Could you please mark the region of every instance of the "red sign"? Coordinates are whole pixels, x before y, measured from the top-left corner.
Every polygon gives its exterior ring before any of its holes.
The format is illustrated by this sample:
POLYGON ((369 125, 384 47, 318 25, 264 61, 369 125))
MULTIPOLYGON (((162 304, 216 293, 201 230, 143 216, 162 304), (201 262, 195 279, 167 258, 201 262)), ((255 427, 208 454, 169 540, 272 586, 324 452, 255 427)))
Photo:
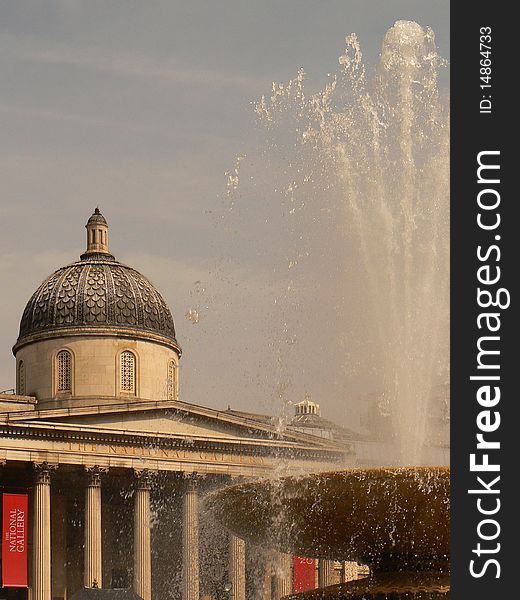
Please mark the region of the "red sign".
POLYGON ((294 557, 294 572, 293 579, 294 593, 305 592, 316 588, 316 568, 315 559, 299 557, 294 557))
POLYGON ((27 587, 27 556, 28 498, 27 494, 3 494, 2 527, 2 579, 3 587, 27 587))

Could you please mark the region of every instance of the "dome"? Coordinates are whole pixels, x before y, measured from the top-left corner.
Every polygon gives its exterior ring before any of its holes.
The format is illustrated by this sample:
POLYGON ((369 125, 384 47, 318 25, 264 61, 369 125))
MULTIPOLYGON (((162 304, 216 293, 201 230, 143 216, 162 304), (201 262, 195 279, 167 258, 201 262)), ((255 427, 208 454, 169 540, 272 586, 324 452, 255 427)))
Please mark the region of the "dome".
POLYGON ((106 226, 108 225, 106 220, 104 216, 101 213, 98 207, 96 207, 93 214, 92 214, 87 223, 87 228, 90 224, 97 223, 95 224, 100 223, 106 226))
POLYGON ((164 299, 150 281, 136 270, 117 261, 108 251, 107 223, 97 208, 87 224, 87 249, 80 260, 57 270, 40 285, 27 303, 21 320, 19 336, 13 351, 28 343, 50 337, 77 335, 113 335, 147 339, 172 347, 180 354, 180 349, 177 343, 172 315, 164 299))

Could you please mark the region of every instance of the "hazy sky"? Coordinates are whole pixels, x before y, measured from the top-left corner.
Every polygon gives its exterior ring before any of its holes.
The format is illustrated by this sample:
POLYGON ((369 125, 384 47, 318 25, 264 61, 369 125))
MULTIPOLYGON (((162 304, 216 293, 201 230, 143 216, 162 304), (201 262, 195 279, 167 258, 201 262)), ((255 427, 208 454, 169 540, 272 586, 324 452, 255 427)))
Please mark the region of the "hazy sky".
MULTIPOLYGON (((2 177, 0 259, 2 309, 0 313, 0 390, 14 387, 14 361, 11 350, 25 303, 41 281, 55 269, 76 259, 85 247, 84 223, 98 204, 110 223, 111 249, 118 259, 139 269, 154 282, 171 306, 184 355, 182 361, 183 399, 220 408, 231 406, 247 410, 272 410, 274 387, 265 384, 262 356, 267 350, 266 337, 278 338, 260 318, 254 304, 255 288, 272 269, 260 260, 234 260, 234 273, 226 273, 228 262, 220 259, 218 249, 229 234, 218 218, 226 188, 225 172, 230 170, 237 155, 247 154, 259 137, 251 103, 270 90, 272 81, 287 81, 303 66, 311 88, 324 85, 327 73, 336 68, 346 34, 357 32, 368 62, 376 59, 384 33, 398 19, 411 19, 434 29, 441 55, 449 57, 449 4, 447 0, 336 0, 242 0, 165 0, 6 0, 0 4, 0 161, 2 177), (216 289, 215 268, 219 271, 218 281, 232 281, 246 289, 247 304, 227 302, 231 287, 216 289), (193 306, 201 312, 201 320, 195 326, 184 316, 193 306)), ((346 424, 356 402, 347 389, 340 393, 315 378, 290 391, 297 402, 305 389, 312 392, 329 418, 335 411, 346 424)), ((240 235, 255 237, 255 223, 243 223, 240 235)))

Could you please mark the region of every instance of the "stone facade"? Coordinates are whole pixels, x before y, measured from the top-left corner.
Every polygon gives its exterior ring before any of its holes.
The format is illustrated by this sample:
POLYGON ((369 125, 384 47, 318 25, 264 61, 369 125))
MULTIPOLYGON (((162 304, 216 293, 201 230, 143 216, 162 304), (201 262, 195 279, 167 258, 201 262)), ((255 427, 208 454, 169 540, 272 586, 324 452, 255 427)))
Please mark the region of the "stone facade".
POLYGON ((117 336, 115 331, 111 336, 107 330, 102 336, 80 335, 38 340, 19 349, 16 356, 17 364, 23 363, 25 370, 25 388, 26 394, 37 397, 40 406, 90 406, 93 401, 106 403, 121 402, 123 398, 131 401, 135 398, 150 400, 165 400, 178 398, 179 380, 179 357, 177 352, 168 346, 145 340, 117 336), (121 354, 125 351, 131 351, 135 357, 135 392, 127 392, 122 389, 121 354), (57 354, 63 350, 69 351, 71 355, 71 390, 59 391, 57 383, 58 375, 57 354), (171 381, 170 363, 175 364, 174 381, 171 381), (175 393, 174 398, 168 396, 173 382, 175 393))
POLYGON ((349 458, 349 447, 290 426, 280 432, 275 421, 195 405, 179 399, 179 360, 181 355, 169 309, 159 293, 145 277, 115 261, 108 248, 108 224, 97 208, 87 224, 87 249, 79 262, 57 271, 40 286, 27 305, 15 348, 18 394, 0 394, 0 492, 28 493, 32 512, 29 535, 29 589, 0 592, 11 600, 66 600, 82 587, 132 587, 145 600, 197 600, 201 597, 276 599, 290 590, 290 559, 284 555, 275 565, 264 549, 248 547, 212 522, 203 510, 205 493, 245 478, 266 477, 284 467, 288 474, 331 469, 349 458))

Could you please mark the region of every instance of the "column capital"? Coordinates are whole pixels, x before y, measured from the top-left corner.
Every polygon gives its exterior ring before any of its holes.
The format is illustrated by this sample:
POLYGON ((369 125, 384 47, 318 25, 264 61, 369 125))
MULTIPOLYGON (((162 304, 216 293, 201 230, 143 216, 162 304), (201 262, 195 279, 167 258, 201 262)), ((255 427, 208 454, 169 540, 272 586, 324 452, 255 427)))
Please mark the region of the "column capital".
POLYGON ((37 484, 41 484, 50 485, 51 473, 56 470, 58 465, 49 463, 45 461, 43 462, 33 462, 33 466, 35 475, 35 480, 37 484))
POLYGON ((186 491, 192 490, 196 490, 200 482, 205 479, 206 475, 199 473, 189 473, 185 472, 181 473, 181 477, 184 483, 186 491))
POLYGON ((150 490, 151 486, 152 480, 154 473, 152 470, 144 468, 146 469, 134 469, 134 476, 137 483, 137 489, 150 490))
POLYGON ((101 475, 108 473, 108 467, 101 467, 97 465, 83 467, 89 478, 88 486, 95 487, 101 487, 101 475))

